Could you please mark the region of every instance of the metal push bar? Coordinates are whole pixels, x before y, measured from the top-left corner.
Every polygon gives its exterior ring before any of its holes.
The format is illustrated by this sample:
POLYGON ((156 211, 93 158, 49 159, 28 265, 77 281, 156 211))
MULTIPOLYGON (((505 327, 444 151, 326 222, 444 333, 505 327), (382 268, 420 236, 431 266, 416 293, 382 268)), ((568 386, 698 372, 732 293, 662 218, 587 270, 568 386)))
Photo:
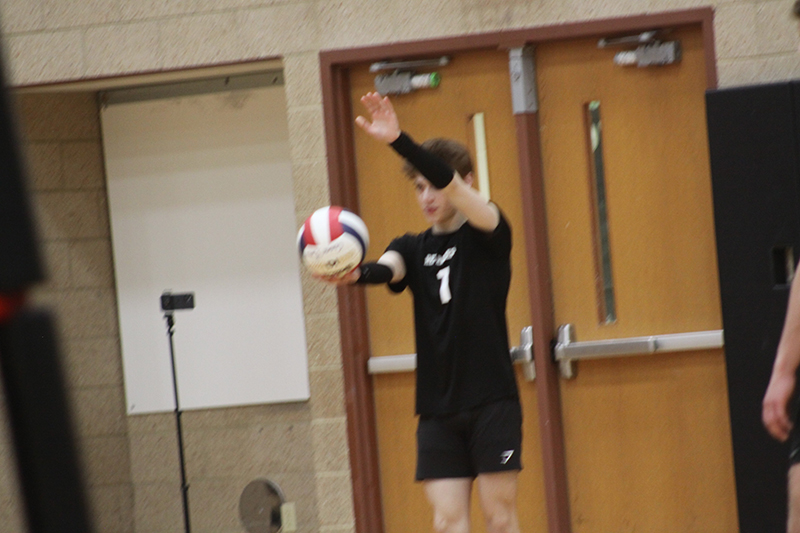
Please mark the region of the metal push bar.
POLYGON ((647 355, 659 353, 702 350, 720 348, 724 346, 723 330, 716 330, 671 334, 603 340, 576 342, 573 324, 559 326, 557 342, 554 349, 554 359, 559 364, 561 377, 568 379, 575 377, 574 362, 583 359, 596 359, 631 356, 647 355))
MULTIPOLYGON (((406 372, 413 372, 416 368, 416 354, 397 355, 372 357, 368 358, 368 374, 376 374, 406 372)), ((523 372, 526 380, 531 381, 535 380, 535 370, 533 362, 532 347, 533 338, 532 331, 532 327, 528 326, 521 331, 520 338, 520 345, 510 349, 510 357, 513 362, 523 365, 523 372)))
MULTIPOLYGON (((575 342, 574 327, 570 324, 559 326, 557 342, 554 348, 553 358, 559 365, 561 378, 570 379, 575 377, 575 362, 584 359, 596 359, 648 355, 662 353, 703 350, 720 348, 724 346, 723 330, 715 330, 591 341, 575 342)), ((416 370, 416 353, 399 355, 372 357, 368 359, 368 374, 376 374, 410 372, 416 370)), ((521 331, 520 345, 510 349, 510 356, 513 362, 523 365, 525 377, 529 381, 533 381, 535 377, 532 352, 532 328, 528 326, 521 331)))

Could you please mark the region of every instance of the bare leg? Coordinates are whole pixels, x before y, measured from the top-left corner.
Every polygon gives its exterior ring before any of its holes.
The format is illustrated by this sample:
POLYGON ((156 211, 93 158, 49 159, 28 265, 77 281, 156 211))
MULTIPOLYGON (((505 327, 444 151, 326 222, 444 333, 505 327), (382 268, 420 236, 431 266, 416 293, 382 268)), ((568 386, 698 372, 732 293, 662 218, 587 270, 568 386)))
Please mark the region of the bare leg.
POLYGON ((446 479, 436 479, 423 481, 428 499, 434 509, 434 530, 438 533, 469 533, 470 527, 470 499, 472 483, 472 478, 450 478, 446 479))
POLYGON ((488 533, 519 533, 520 530, 516 508, 517 484, 518 471, 507 471, 509 472, 488 473, 479 475, 477 479, 479 496, 486 523, 488 533))
POLYGON ((788 516, 787 533, 800 533, 800 464, 795 464, 790 467, 788 477, 788 516))

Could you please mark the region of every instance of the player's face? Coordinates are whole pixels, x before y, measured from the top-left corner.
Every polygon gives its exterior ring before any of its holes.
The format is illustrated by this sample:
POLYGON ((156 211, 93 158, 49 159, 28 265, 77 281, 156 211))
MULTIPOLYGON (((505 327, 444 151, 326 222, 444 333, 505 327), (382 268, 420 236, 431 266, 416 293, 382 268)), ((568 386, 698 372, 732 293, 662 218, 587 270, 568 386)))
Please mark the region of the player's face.
POLYGON ((418 174, 413 181, 416 197, 419 205, 426 219, 432 226, 443 225, 452 220, 456 213, 456 209, 450 202, 442 191, 434 187, 427 179, 418 174))

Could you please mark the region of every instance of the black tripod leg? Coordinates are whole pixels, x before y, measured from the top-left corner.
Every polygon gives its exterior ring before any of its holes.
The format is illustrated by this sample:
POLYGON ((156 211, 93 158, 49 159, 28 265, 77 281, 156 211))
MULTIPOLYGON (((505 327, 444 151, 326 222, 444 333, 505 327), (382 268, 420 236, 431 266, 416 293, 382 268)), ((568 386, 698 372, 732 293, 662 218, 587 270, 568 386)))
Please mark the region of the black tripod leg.
POLYGON ((169 349, 172 373, 173 387, 175 406, 175 413, 179 459, 183 510, 185 533, 191 533, 188 490, 189 490, 186 476, 185 459, 182 427, 180 403, 179 398, 174 346, 174 333, 175 321, 172 312, 166 312, 165 317, 169 342, 169 349))
POLYGON ((93 531, 88 516, 81 475, 76 453, 61 367, 51 318, 45 312, 23 311, 0 328, 0 364, 13 434, 13 439, 25 502, 30 533, 89 533, 93 531))

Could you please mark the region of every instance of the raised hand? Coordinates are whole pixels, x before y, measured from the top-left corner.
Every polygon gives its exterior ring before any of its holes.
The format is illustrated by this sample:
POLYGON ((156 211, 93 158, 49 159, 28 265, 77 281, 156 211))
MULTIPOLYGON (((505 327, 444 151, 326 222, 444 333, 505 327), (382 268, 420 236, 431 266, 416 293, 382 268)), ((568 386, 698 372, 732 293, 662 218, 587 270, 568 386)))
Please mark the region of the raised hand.
POLYGON ((387 144, 394 141, 399 137, 401 132, 397 115, 388 97, 382 97, 378 92, 371 92, 361 97, 361 102, 370 114, 370 120, 362 116, 358 116, 355 120, 356 124, 372 137, 387 144))

